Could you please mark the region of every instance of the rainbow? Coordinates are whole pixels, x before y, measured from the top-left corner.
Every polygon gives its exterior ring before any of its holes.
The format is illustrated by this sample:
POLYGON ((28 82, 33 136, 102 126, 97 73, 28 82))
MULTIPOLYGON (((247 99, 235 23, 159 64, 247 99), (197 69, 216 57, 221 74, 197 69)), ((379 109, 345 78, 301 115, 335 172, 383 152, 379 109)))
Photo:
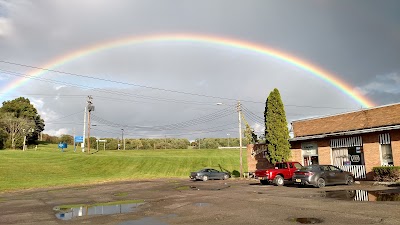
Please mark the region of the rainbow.
MULTIPOLYGON (((146 43, 161 42, 184 42, 204 44, 212 44, 257 53, 268 56, 287 63, 303 70, 317 77, 330 84, 359 103, 364 107, 369 108, 375 105, 373 102, 358 92, 351 86, 338 78, 333 74, 321 68, 306 61, 278 50, 265 46, 239 40, 228 38, 215 36, 194 34, 162 34, 160 35, 134 36, 102 42, 73 51, 67 54, 54 59, 44 65, 40 66, 40 68, 53 69, 74 60, 102 51, 113 48, 131 45, 138 45, 146 43)), ((7 93, 13 90, 27 82, 32 78, 37 77, 47 72, 46 70, 36 69, 29 72, 25 77, 17 79, 6 86, 0 91, 0 93, 7 93)))

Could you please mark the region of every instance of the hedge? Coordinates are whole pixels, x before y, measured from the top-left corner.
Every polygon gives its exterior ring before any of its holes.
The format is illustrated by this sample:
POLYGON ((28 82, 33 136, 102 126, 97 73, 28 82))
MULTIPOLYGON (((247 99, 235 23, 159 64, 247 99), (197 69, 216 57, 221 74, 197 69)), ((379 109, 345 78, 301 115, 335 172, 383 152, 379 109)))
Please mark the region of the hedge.
POLYGON ((374 180, 378 181, 389 182, 393 182, 400 181, 400 166, 382 166, 380 167, 373 167, 374 176, 374 180))

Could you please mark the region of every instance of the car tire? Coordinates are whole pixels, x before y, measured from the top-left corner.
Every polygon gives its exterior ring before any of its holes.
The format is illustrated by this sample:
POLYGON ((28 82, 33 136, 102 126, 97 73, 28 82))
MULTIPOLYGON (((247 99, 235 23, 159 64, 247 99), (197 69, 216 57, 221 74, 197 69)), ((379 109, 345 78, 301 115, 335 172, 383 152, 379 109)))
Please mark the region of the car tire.
POLYGON ((354 183, 354 178, 352 176, 348 176, 346 180, 346 184, 349 185, 353 185, 354 183))
POLYGON ((203 176, 202 179, 203 181, 207 181, 208 180, 208 176, 203 176))
POLYGON ((225 174, 223 177, 223 180, 225 180, 229 179, 229 175, 225 174))
POLYGON ((283 186, 284 184, 284 178, 282 176, 278 175, 274 178, 274 179, 273 183, 277 186, 283 186))
POLYGON ((269 183, 269 181, 267 180, 260 180, 260 184, 263 185, 268 185, 269 183))
POLYGON ((326 182, 325 179, 322 178, 318 178, 317 180, 316 187, 321 188, 325 187, 326 186, 326 182))

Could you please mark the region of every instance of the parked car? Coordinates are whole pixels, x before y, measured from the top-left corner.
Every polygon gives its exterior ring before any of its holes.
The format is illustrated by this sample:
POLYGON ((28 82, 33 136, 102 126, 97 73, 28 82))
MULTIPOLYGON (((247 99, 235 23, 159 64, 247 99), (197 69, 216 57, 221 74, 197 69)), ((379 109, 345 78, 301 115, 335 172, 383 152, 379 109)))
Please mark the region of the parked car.
POLYGON ((327 185, 338 184, 345 184, 350 185, 354 184, 354 176, 352 173, 344 171, 337 167, 332 165, 309 165, 311 166, 306 166, 295 172, 293 177, 294 183, 301 187, 305 185, 312 185, 316 187, 321 188, 327 185))
POLYGON ((190 176, 189 177, 194 180, 201 180, 205 181, 215 179, 219 179, 224 180, 230 178, 230 174, 226 172, 222 172, 214 169, 209 168, 205 168, 197 172, 191 172, 190 176))
POLYGON ((280 162, 275 164, 274 168, 268 169, 260 169, 255 171, 255 176, 259 179, 261 184, 265 184, 272 183, 278 186, 282 186, 283 185, 285 180, 291 180, 294 172, 302 167, 301 163, 295 162, 280 162))

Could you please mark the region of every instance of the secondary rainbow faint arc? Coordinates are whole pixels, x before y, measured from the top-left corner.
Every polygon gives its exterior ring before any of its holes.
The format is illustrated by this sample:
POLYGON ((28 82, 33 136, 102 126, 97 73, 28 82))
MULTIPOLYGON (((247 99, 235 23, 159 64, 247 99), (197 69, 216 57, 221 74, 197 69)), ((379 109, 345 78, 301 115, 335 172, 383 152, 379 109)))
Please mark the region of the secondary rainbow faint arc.
MULTIPOLYGON (((52 60, 44 65, 40 66, 41 68, 52 69, 82 57, 109 49, 130 45, 136 45, 153 42, 187 42, 207 44, 213 44, 262 54, 285 62, 306 71, 315 76, 332 85, 365 107, 369 108, 375 105, 372 101, 356 91, 348 84, 338 78, 333 74, 328 72, 323 69, 304 60, 296 57, 284 52, 266 46, 235 39, 208 35, 190 34, 162 34, 160 35, 133 36, 102 42, 76 50, 52 60)), ((28 76, 18 79, 6 86, 0 93, 7 93, 22 85, 28 81, 33 77, 39 76, 47 72, 46 70, 36 69, 31 71, 27 74, 28 76)))

